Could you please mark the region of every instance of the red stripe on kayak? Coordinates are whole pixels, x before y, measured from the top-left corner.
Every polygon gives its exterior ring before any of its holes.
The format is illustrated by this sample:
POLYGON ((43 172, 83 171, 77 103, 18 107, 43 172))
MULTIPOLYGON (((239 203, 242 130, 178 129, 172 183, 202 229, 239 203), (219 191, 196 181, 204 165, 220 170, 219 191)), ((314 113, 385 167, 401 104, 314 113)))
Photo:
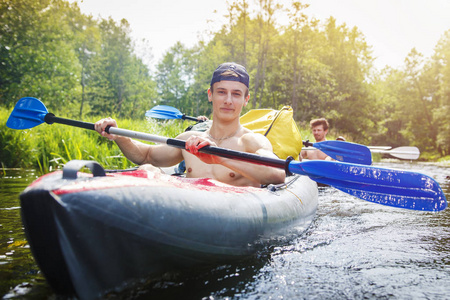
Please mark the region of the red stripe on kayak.
MULTIPOLYGON (((262 192, 266 189, 251 187, 241 187, 233 186, 208 178, 187 178, 171 176, 170 175, 154 173, 143 170, 137 170, 137 171, 109 174, 105 177, 96 177, 92 180, 78 180, 73 182, 73 184, 68 183, 60 188, 53 190, 53 194, 60 195, 88 191, 108 189, 113 189, 129 187, 170 187, 180 189, 194 190, 211 191, 227 193, 237 193, 262 192)), ((92 177, 93 174, 79 173, 79 177, 92 177)))

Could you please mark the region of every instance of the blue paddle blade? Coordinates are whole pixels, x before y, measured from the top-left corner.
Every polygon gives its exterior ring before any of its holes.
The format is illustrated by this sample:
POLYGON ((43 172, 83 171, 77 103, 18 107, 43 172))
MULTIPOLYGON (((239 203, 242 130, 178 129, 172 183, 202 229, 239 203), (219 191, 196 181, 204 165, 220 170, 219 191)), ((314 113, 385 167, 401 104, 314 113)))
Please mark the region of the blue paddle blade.
POLYGON ((183 115, 179 110, 170 106, 162 105, 158 105, 149 110, 145 113, 145 116, 148 117, 162 119, 182 119, 183 115))
POLYGON ((311 177, 314 181, 332 186, 340 190, 363 200, 390 206, 415 210, 434 211, 439 211, 447 208, 447 202, 444 194, 438 183, 434 179, 423 174, 413 172, 396 170, 354 164, 316 160, 314 161, 297 162, 292 161, 289 166, 289 170, 293 173, 302 174, 311 177))
POLYGON ((354 143, 347 142, 341 141, 325 141, 323 142, 318 142, 313 144, 313 147, 320 150, 325 153, 329 156, 338 161, 358 164, 367 165, 372 165, 372 155, 370 150, 367 146, 354 143))
POLYGON ((26 129, 34 127, 41 124, 45 122, 44 119, 48 112, 48 111, 44 104, 39 100, 35 98, 31 97, 20 98, 9 117, 6 124, 8 128, 15 129, 26 129))

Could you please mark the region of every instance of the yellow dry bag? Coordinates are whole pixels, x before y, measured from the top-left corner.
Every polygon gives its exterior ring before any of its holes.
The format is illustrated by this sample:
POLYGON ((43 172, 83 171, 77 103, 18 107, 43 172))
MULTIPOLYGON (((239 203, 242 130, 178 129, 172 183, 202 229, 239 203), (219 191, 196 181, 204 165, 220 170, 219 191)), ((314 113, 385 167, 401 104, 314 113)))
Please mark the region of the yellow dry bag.
POLYGON ((285 159, 290 156, 297 160, 302 147, 302 139, 298 128, 293 118, 293 109, 289 106, 285 106, 279 110, 265 109, 258 109, 252 110, 240 117, 240 123, 245 127, 253 131, 253 132, 262 134, 266 136, 272 144, 274 153, 281 159, 285 159))

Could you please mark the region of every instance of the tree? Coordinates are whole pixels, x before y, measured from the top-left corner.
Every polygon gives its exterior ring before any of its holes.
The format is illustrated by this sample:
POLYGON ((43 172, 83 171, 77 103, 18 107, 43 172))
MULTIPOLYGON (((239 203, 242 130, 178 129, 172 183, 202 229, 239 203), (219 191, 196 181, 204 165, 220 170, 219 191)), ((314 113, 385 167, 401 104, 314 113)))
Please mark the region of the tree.
POLYGON ((256 19, 256 23, 254 27, 253 35, 256 39, 254 50, 256 54, 256 61, 253 61, 253 66, 256 65, 256 73, 253 74, 254 88, 253 86, 252 106, 254 108, 260 108, 262 103, 262 99, 264 92, 265 78, 268 64, 270 64, 269 60, 272 43, 275 36, 279 34, 275 26, 275 14, 282 9, 282 6, 273 0, 258 0, 259 8, 256 19))
POLYGON ((158 92, 161 105, 162 104, 171 105, 181 109, 185 107, 185 103, 188 86, 192 81, 190 72, 188 72, 186 68, 188 65, 186 61, 187 59, 187 50, 179 41, 165 54, 162 60, 157 67, 156 79, 158 92))
POLYGON ((401 129, 404 128, 403 124, 404 120, 396 116, 396 112, 401 111, 399 107, 400 102, 399 97, 404 84, 403 80, 404 76, 403 72, 388 67, 382 70, 379 74, 375 76, 373 81, 372 90, 375 100, 375 108, 371 117, 375 125, 374 130, 368 134, 371 134, 372 143, 376 145, 390 145, 394 147, 401 146, 409 144, 409 140, 402 134, 401 129))
MULTIPOLYGON (((72 26, 74 33, 74 37, 75 51, 77 52, 79 61, 81 65, 80 83, 81 85, 81 96, 79 112, 79 117, 82 118, 85 111, 85 106, 87 104, 87 91, 86 91, 90 77, 90 63, 93 57, 100 52, 101 48, 100 39, 100 30, 98 24, 91 16, 87 17, 79 13, 73 19, 74 21, 72 26)), ((79 11, 78 7, 76 5, 73 9, 79 11)))
POLYGON ((420 145, 422 149, 436 149, 435 143, 437 132, 432 121, 432 117, 431 112, 433 104, 428 97, 430 96, 425 85, 426 78, 423 67, 425 62, 422 54, 412 49, 405 60, 401 89, 399 93, 397 109, 393 117, 402 121, 403 127, 398 129, 410 142, 413 145, 420 145))
POLYGON ((298 85, 301 84, 301 79, 302 77, 300 73, 299 67, 302 63, 301 61, 306 55, 305 47, 300 47, 307 45, 306 41, 300 45, 299 44, 301 37, 302 32, 301 31, 302 27, 306 25, 307 17, 302 11, 308 7, 308 5, 304 5, 299 2, 292 2, 292 11, 288 14, 291 20, 291 24, 288 30, 292 37, 291 42, 288 49, 292 51, 290 57, 291 62, 292 60, 292 96, 291 101, 294 112, 297 112, 298 108, 297 104, 298 102, 298 85), (301 52, 299 56, 299 50, 302 51, 301 52))
POLYGON ((87 85, 87 98, 94 114, 101 112, 111 115, 114 114, 118 116, 127 117, 138 115, 143 117, 144 111, 137 112, 137 107, 144 109, 150 100, 155 98, 155 85, 150 76, 148 68, 142 63, 142 60, 136 57, 132 50, 132 42, 130 36, 130 28, 128 22, 124 19, 118 24, 110 18, 107 20, 101 20, 99 24, 101 39, 101 49, 89 58, 88 71, 89 79, 87 85))
POLYGON ((450 30, 447 30, 438 42, 438 43, 435 49, 435 53, 432 58, 432 77, 435 82, 436 89, 434 93, 430 95, 428 99, 435 104, 432 110, 432 115, 433 123, 437 131, 436 140, 436 146, 441 155, 450 155, 450 30))
POLYGON ((0 45, 0 55, 2 63, 0 73, 0 103, 4 105, 9 106, 16 102, 18 98, 25 96, 32 96, 45 99, 47 106, 51 109, 56 110, 63 106, 70 104, 77 96, 77 83, 80 66, 71 42, 72 36, 69 21, 66 17, 71 8, 67 2, 60 0, 47 1, 17 0, 12 1, 4 0, 0 4, 0 45))
POLYGON ((331 18, 326 21, 324 33, 326 38, 326 47, 321 54, 320 61, 329 66, 330 66, 336 85, 326 116, 329 120, 332 126, 337 129, 358 138, 359 142, 369 143, 369 136, 366 134, 374 125, 370 117, 375 102, 370 93, 369 85, 366 81, 373 61, 370 48, 365 41, 364 37, 355 26, 351 30, 344 24, 337 26, 335 18, 331 18))

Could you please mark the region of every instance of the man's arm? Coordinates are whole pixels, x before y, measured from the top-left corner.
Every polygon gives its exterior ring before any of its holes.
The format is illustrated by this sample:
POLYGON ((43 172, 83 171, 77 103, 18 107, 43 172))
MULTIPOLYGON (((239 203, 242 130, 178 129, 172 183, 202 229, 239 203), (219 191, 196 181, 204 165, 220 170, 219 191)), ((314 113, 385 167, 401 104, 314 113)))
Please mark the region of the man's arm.
MULTIPOLYGON (((186 141, 186 149, 191 153, 195 155, 204 162, 210 164, 220 164, 238 173, 259 185, 262 184, 274 184, 283 183, 285 179, 285 171, 281 169, 267 166, 244 162, 239 160, 225 158, 199 152, 197 150, 207 145, 216 146, 216 144, 208 139, 198 136, 194 136, 186 141)), ((250 153, 254 153, 263 156, 277 158, 277 157, 273 152, 272 146, 269 140, 261 134, 248 133, 239 138, 239 148, 244 149, 243 151, 250 153)))
POLYGON ((308 159, 308 151, 306 150, 302 150, 300 153, 300 154, 299 160, 301 161, 303 159, 308 159))
POLYGON ((105 132, 106 126, 117 127, 117 124, 115 120, 110 118, 106 118, 95 123, 95 130, 99 132, 103 136, 111 140, 114 140, 120 149, 127 158, 134 163, 141 165, 144 164, 151 164, 158 167, 166 167, 174 165, 182 161, 183 160, 181 149, 176 148, 165 145, 151 145, 140 142, 127 137, 113 135, 105 132))

